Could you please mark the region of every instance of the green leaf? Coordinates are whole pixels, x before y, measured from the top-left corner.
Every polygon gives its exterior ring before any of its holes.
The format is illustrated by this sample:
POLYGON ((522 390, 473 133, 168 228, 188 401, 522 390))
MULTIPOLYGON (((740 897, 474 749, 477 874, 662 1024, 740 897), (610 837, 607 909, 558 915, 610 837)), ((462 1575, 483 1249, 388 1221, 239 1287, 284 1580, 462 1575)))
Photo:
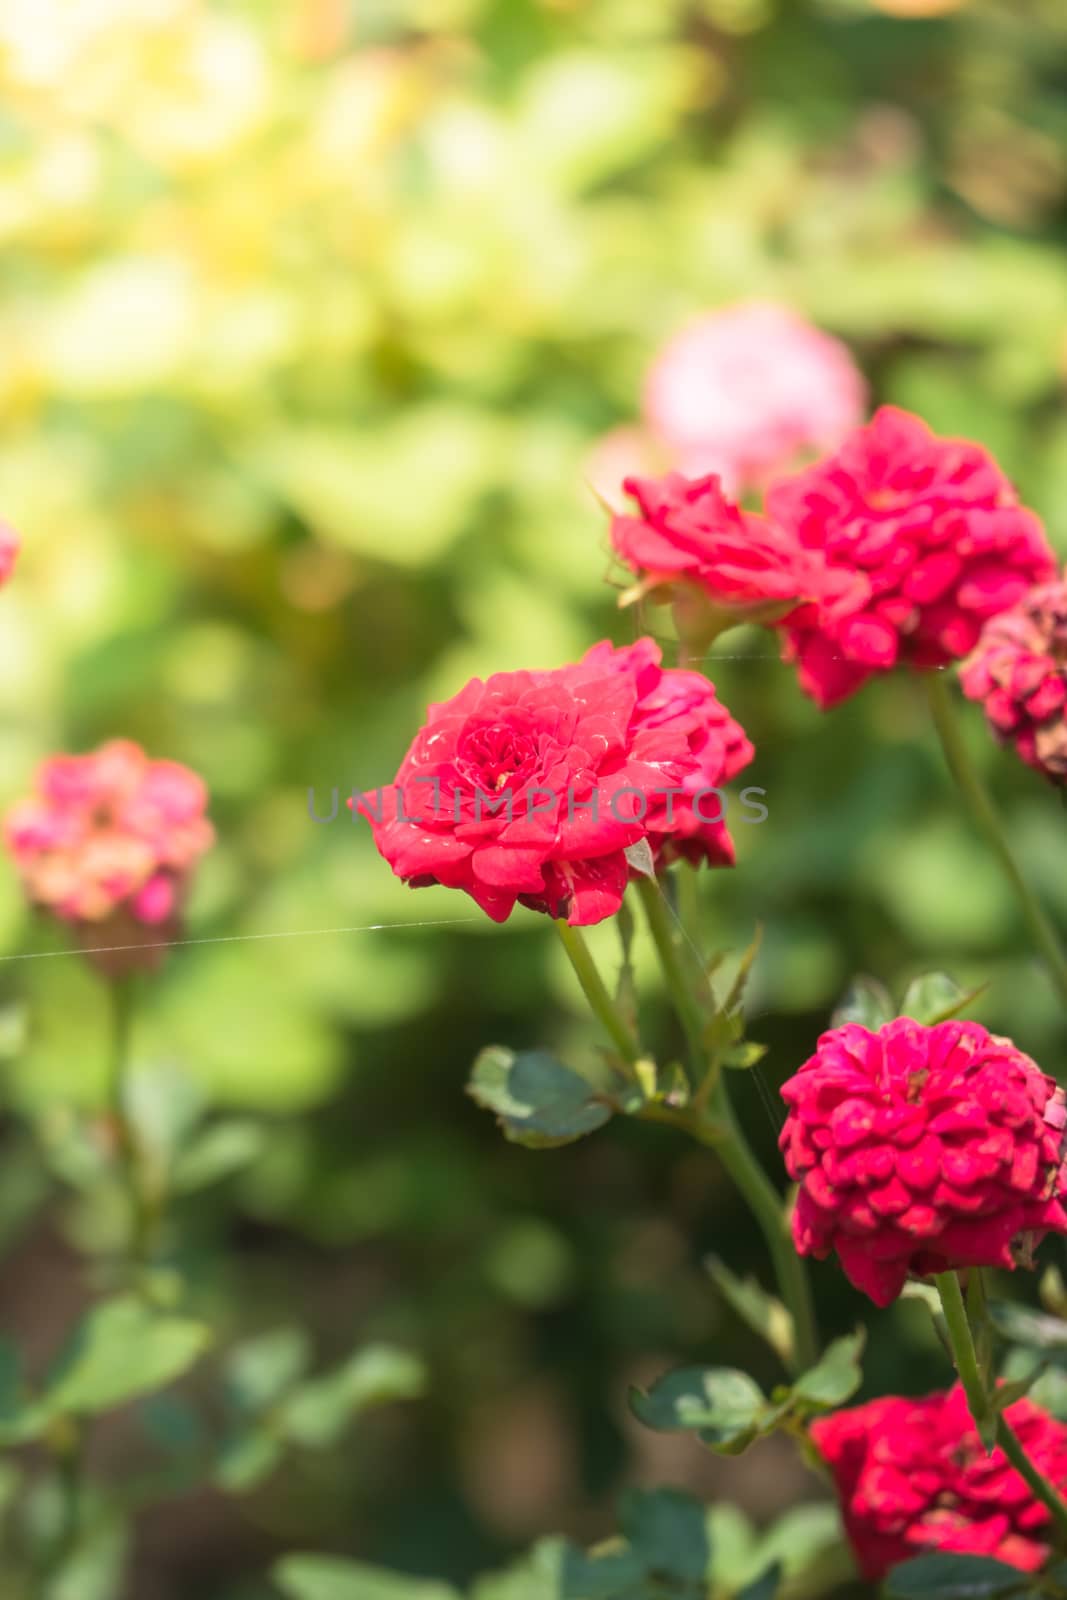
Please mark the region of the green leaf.
POLYGON ((275 1580, 289 1600, 460 1600, 458 1591, 447 1584, 424 1580, 372 1566, 319 1555, 288 1555, 272 1569, 275 1580))
POLYGON ((702 1041, 707 1052, 718 1061, 722 1060, 726 1054, 743 1043, 744 1027, 744 1017, 740 1011, 719 1009, 709 1018, 703 1029, 702 1041))
POLYGON ((1067 1350, 1067 1322, 1027 1307, 1007 1302, 990 1302, 988 1309, 994 1328, 1006 1339, 1033 1349, 1046 1350, 1067 1350))
POLYGON ((48 1413, 97 1414, 166 1386, 191 1367, 211 1343, 211 1331, 206 1325, 189 1318, 160 1314, 132 1295, 109 1300, 93 1308, 81 1322, 46 1380, 42 1401, 48 1413))
POLYGON ((967 991, 948 975, 941 972, 930 972, 915 978, 908 986, 903 998, 899 1014, 916 1020, 926 1025, 931 1025, 954 1018, 984 992, 986 985, 967 991))
POLYGON ((283 1441, 267 1427, 259 1427, 233 1437, 224 1443, 215 1464, 213 1480, 221 1489, 233 1494, 246 1493, 267 1478, 280 1464, 284 1455, 283 1441))
POLYGON ((22 1054, 26 1047, 29 1034, 29 1009, 23 1001, 8 1002, 0 1007, 0 1061, 9 1061, 22 1054))
POLYGON ((796 1380, 791 1391, 794 1400, 819 1408, 831 1408, 841 1404, 855 1393, 863 1379, 859 1363, 865 1344, 865 1330, 859 1329, 853 1334, 836 1339, 829 1345, 818 1363, 796 1380))
POLYGON ((495 1113, 507 1139, 534 1148, 554 1147, 574 1141, 599 1128, 610 1119, 611 1109, 596 1098, 590 1083, 545 1051, 533 1051, 517 1055, 505 1047, 490 1046, 477 1056, 467 1091, 480 1106, 495 1113))
POLYGON ((306 1331, 297 1327, 282 1327, 241 1343, 228 1354, 225 1370, 228 1394, 237 1408, 244 1413, 257 1413, 274 1403, 304 1375, 310 1360, 310 1341, 306 1331))
MULTIPOLYGON (((1018 1400, 1028 1395, 1039 1382, 1047 1369, 1044 1365, 1039 1364, 1028 1374, 1015 1379, 998 1382, 990 1401, 995 1412, 1002 1412, 1018 1400)), ((995 1422, 991 1430, 994 1444, 996 1435, 995 1422)))
POLYGON ((476 1579, 470 1592, 472 1600, 544 1600, 548 1597, 558 1598, 569 1592, 564 1585, 564 1575, 574 1558, 574 1547, 559 1536, 541 1539, 518 1560, 503 1570, 484 1575, 476 1579))
POLYGON ((78 1543, 51 1578, 47 1588, 47 1600, 112 1600, 120 1588, 129 1544, 129 1526, 115 1516, 109 1516, 103 1520, 94 1520, 78 1543))
POLYGON ((781 1563, 775 1562, 758 1577, 739 1591, 736 1600, 773 1600, 778 1591, 782 1575, 781 1563))
POLYGON ((593 1551, 587 1554, 568 1542, 564 1544, 556 1594, 568 1600, 644 1600, 644 1572, 641 1561, 635 1552, 613 1540, 608 1548, 593 1551))
POLYGON ((20 1352, 11 1340, 0 1338, 0 1445, 16 1445, 38 1437, 43 1430, 47 1419, 42 1407, 27 1395, 23 1382, 20 1352))
POLYGON ((831 1016, 831 1027, 838 1027, 848 1023, 856 1023, 872 1031, 876 1030, 895 1016, 895 1010, 891 996, 885 986, 872 977, 862 975, 855 978, 831 1016))
POLYGON ((730 1014, 740 1008, 752 969, 762 945, 763 935, 763 926, 758 924, 752 939, 739 958, 733 981, 725 1000, 723 1009, 730 1014))
POLYGON ((285 1404, 280 1426, 285 1436, 292 1441, 310 1447, 321 1447, 338 1439, 352 1419, 370 1406, 419 1396, 425 1388, 425 1367, 416 1355, 382 1344, 369 1346, 358 1351, 334 1371, 300 1385, 285 1404))
POLYGON ((712 1552, 704 1507, 684 1492, 669 1487, 650 1491, 632 1491, 624 1498, 620 1510, 620 1526, 646 1574, 664 1575, 703 1589, 710 1575, 712 1552))
POLYGON ((732 1308, 751 1329, 767 1341, 787 1367, 792 1359, 794 1344, 794 1329, 792 1316, 782 1302, 765 1291, 753 1277, 739 1278, 717 1257, 713 1255, 705 1258, 705 1266, 716 1286, 732 1308))
POLYGON ((124 1078, 122 1085, 123 1106, 135 1130, 139 1147, 150 1152, 162 1162, 168 1162, 194 1130, 203 1108, 203 1091, 189 1074, 169 1062, 138 1063, 124 1078))
POLYGON ((175 1161, 170 1177, 170 1185, 177 1193, 187 1193, 203 1188, 227 1178, 251 1163, 263 1150, 265 1143, 265 1130, 261 1124, 251 1119, 236 1118, 218 1123, 207 1129, 182 1151, 175 1161))
POLYGON ((705 1444, 732 1452, 740 1451, 757 1436, 770 1411, 777 1419, 778 1409, 770 1407, 763 1393, 748 1375, 736 1369, 710 1369, 690 1367, 670 1373, 655 1382, 647 1393, 634 1389, 630 1392, 630 1405, 635 1415, 648 1426, 659 1431, 695 1431, 705 1444))
POLYGON ((887 1600, 978 1600, 1018 1592, 1026 1586, 1027 1578, 1018 1569, 992 1559, 977 1556, 934 1553, 922 1556, 898 1566, 889 1574, 883 1592, 887 1600))
POLYGON ((755 1066, 767 1053, 768 1046, 749 1040, 743 1040, 727 1049, 720 1058, 723 1066, 736 1070, 748 1070, 755 1066))

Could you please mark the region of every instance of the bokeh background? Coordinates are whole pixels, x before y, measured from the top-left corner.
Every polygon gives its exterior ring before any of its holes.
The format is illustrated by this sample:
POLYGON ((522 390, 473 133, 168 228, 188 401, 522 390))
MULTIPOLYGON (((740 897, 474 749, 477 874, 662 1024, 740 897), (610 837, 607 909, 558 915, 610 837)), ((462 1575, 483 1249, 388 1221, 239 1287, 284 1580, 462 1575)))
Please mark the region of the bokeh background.
MULTIPOLYGON (((180 1238, 196 1294, 235 1339, 303 1316, 324 1362, 370 1337, 398 1341, 426 1362, 424 1396, 367 1416, 327 1451, 299 1453, 247 1495, 184 1494, 142 1519, 128 1595, 139 1600, 266 1600, 270 1561, 293 1546, 328 1550, 463 1582, 555 1529, 588 1541, 610 1530, 620 1488, 669 1480, 717 1502, 737 1547, 780 1512, 824 1493, 783 1444, 726 1465, 627 1420, 625 1388, 685 1359, 738 1361, 774 1377, 701 1266, 712 1250, 740 1271, 764 1271, 761 1247, 711 1159, 656 1129, 617 1127, 556 1153, 511 1147, 461 1091, 480 1045, 547 1043, 579 1063, 596 1045, 548 928, 531 913, 495 929, 460 895, 401 889, 344 810, 329 827, 309 820, 307 794, 388 782, 426 706, 478 672, 564 662, 597 638, 664 626, 616 609, 600 509, 587 484, 599 439, 636 418, 643 375, 660 344, 692 314, 755 295, 781 299, 849 343, 875 395, 989 444, 1067 551, 1067 14, 1056 0, 205 0, 6 0, 0 22, 0 508, 25 539, 18 575, 0 600, 0 800, 15 799, 41 755, 124 734, 205 774, 219 836, 190 907, 190 937, 227 941, 177 950, 143 1007, 136 1048, 195 1077, 211 1106, 254 1122, 242 1167, 182 1204, 180 1238)), ((767 788, 768 822, 737 830, 740 866, 704 884, 708 938, 736 947, 764 924, 751 1027, 771 1052, 738 1091, 751 1136, 774 1163, 774 1087, 803 1059, 855 971, 895 987, 929 966, 989 987, 973 1013, 1058 1071, 1065 1030, 1003 885, 952 795, 913 680, 879 682, 829 717, 805 703, 767 634, 734 634, 711 675, 758 747, 750 781, 767 788)), ((24 1119, 96 1103, 104 1058, 99 988, 77 958, 7 959, 63 947, 23 911, 11 871, 0 872, 2 1322, 43 1362, 88 1290, 77 1255, 106 1225, 43 1185, 24 1119)), ((966 710, 969 736, 1055 916, 1067 919, 1067 858, 1058 799, 987 739, 977 708, 966 710)), ((945 1377, 920 1307, 872 1318, 865 1393, 924 1390, 945 1377)), ((869 1311, 828 1266, 816 1280, 829 1323, 843 1330, 869 1311)), ((100 1471, 140 1460, 132 1430, 101 1442, 100 1471)), ((657 990, 640 949, 653 1028, 657 990)))

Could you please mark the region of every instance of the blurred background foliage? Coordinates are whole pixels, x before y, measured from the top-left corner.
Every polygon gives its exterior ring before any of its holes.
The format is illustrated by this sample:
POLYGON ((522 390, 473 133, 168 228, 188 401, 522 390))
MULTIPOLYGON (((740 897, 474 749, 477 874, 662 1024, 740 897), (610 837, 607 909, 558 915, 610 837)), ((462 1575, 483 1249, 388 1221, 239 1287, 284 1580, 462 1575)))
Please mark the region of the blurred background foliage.
MULTIPOLYGON (((692 313, 755 294, 782 299, 851 343, 876 395, 991 445, 1067 552, 1067 10, 1052 0, 6 0, 0 18, 0 508, 25 537, 20 570, 0 602, 0 799, 13 800, 43 754, 125 734, 204 773, 220 838, 190 908, 190 937, 216 941, 178 950, 143 1005, 137 1053, 194 1075, 209 1106, 266 1120, 241 1169, 180 1203, 183 1243, 202 1302, 234 1333, 256 1334, 301 1310, 322 1363, 373 1337, 399 1340, 428 1364, 424 1398, 370 1415, 324 1453, 290 1463, 237 1503, 203 1493, 152 1514, 140 1529, 131 1597, 261 1600, 271 1557, 293 1546, 337 1551, 463 1584, 549 1530, 588 1540, 608 1529, 619 1489, 666 1480, 737 1503, 755 1524, 822 1491, 775 1441, 727 1467, 626 1419, 625 1388, 682 1359, 751 1360, 750 1341, 701 1268, 707 1251, 762 1272, 761 1250, 710 1157, 631 1126, 552 1153, 513 1148, 461 1092, 470 1059, 489 1040, 586 1054, 596 1046, 544 923, 522 912, 501 930, 447 890, 403 891, 348 816, 316 826, 306 796, 388 783, 429 699, 450 695, 471 673, 563 662, 597 638, 664 626, 615 609, 601 513, 587 484, 597 440, 637 415, 642 375, 661 341, 692 313)), ((769 821, 736 829, 740 867, 704 883, 708 939, 740 946, 764 922, 752 1031, 773 1048, 739 1092, 752 1133, 773 1163, 774 1087, 806 1056, 853 971, 868 970, 895 987, 931 964, 989 988, 974 1014, 1058 1070, 1064 1027, 1001 881, 951 795, 912 680, 884 681, 829 717, 805 703, 766 635, 732 634, 712 676, 759 751, 748 780, 767 788, 769 821)), ((0 965, 7 1106, 62 1122, 61 1103, 95 1104, 102 1073, 103 1003, 78 959, 55 957, 0 965)), ((70 1247, 104 1224, 42 1197, 16 1118, 7 1118, 0 1186, 3 1321, 42 1363, 85 1294, 70 1247)), ((1058 801, 988 739, 972 707, 969 735, 1055 914, 1067 919, 1067 863, 1058 801)), ((920 1390, 944 1379, 921 1308, 906 1302, 872 1322, 866 1392, 920 1390)), ((10 872, 0 873, 0 947, 5 957, 62 949, 58 936, 26 917, 10 872)), ((865 1310, 830 1267, 818 1271, 819 1296, 841 1329, 865 1310)), ((138 1450, 122 1429, 101 1442, 101 1470, 138 1450)))

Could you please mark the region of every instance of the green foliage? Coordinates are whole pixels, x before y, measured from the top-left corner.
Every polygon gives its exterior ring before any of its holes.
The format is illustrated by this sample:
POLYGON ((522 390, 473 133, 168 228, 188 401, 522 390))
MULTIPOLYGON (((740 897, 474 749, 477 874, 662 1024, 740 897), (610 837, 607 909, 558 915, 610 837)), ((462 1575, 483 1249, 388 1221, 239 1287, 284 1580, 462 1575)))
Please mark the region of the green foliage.
POLYGON ((874 1032, 896 1015, 890 994, 883 984, 871 977, 861 976, 854 979, 842 1000, 834 1009, 830 1023, 835 1027, 850 1023, 856 1023, 874 1032))
POLYGON ((888 1600, 979 1600, 1028 1592, 1030 1584, 1017 1568, 992 1559, 968 1555, 929 1554, 895 1567, 883 1590, 888 1600))
POLYGON ((352 1562, 316 1555, 293 1555, 285 1558, 278 1564, 275 1573, 278 1584, 289 1600, 458 1600, 458 1592, 445 1584, 421 1581, 352 1562))
POLYGON ((516 1054, 500 1046, 490 1046, 483 1050, 475 1061, 467 1091, 479 1105, 495 1113, 506 1138, 532 1148, 548 1148, 572 1142, 604 1125, 611 1117, 611 1107, 598 1098, 591 1084, 543 1050, 516 1054))
POLYGON ((866 976, 856 977, 833 1014, 833 1026, 853 1021, 873 1031, 897 1016, 905 1016, 929 1026, 953 1018, 969 1007, 984 991, 986 984, 967 991, 946 973, 928 972, 911 979, 897 1008, 889 991, 879 980, 866 976))
POLYGON ((196 1363, 212 1343, 212 1332, 204 1322, 155 1310, 132 1294, 98 1304, 78 1323, 37 1391, 24 1391, 18 1377, 17 1354, 11 1345, 0 1348, 0 1438, 12 1443, 39 1437, 56 1418, 96 1416, 169 1385, 196 1363))
POLYGON ((239 1346, 229 1356, 226 1367, 230 1413, 228 1433, 216 1463, 214 1477, 219 1486, 231 1492, 248 1492, 281 1464, 288 1448, 321 1449, 336 1444, 353 1421, 369 1408, 389 1402, 416 1398, 424 1392, 426 1375, 423 1363, 414 1355, 387 1344, 364 1346, 335 1368, 316 1377, 304 1377, 309 1355, 306 1336, 298 1329, 280 1329, 239 1346))
POLYGON ((770 1344, 787 1367, 793 1359, 794 1331, 792 1319, 787 1309, 779 1299, 767 1293, 752 1276, 741 1279, 715 1256, 708 1256, 704 1263, 714 1283, 733 1309, 751 1329, 770 1344))
POLYGON ((862 1329, 855 1334, 833 1341, 817 1364, 788 1387, 778 1386, 768 1398, 748 1375, 740 1370, 686 1368, 659 1378, 647 1393, 631 1390, 630 1403, 635 1415, 648 1426, 663 1431, 692 1431, 711 1448, 725 1454, 738 1454, 759 1438, 780 1427, 800 1425, 808 1416, 844 1403, 857 1389, 862 1379, 859 1362, 865 1339, 862 1329))
POLYGON ((913 979, 904 993, 900 1013, 930 1026, 954 1017, 967 1008, 985 991, 986 985, 967 991, 946 974, 938 972, 930 972, 913 979))

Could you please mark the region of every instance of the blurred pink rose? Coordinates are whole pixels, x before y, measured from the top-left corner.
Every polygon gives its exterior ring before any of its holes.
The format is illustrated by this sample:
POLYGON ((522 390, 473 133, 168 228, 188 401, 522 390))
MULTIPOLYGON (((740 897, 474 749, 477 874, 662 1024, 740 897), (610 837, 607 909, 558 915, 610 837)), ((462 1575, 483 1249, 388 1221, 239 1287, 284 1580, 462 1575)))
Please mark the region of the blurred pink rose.
POLYGON ((38 770, 34 792, 11 810, 3 824, 6 844, 30 901, 69 925, 100 968, 112 975, 158 964, 163 947, 177 937, 181 906, 194 868, 215 837, 206 815, 207 793, 200 776, 175 761, 151 759, 131 740, 113 740, 87 755, 53 755, 38 770))
POLYGON ((15 532, 7 524, 0 522, 0 585, 6 582, 13 570, 19 548, 19 539, 15 532))
POLYGON ((833 448, 864 415, 867 387, 847 348, 779 303, 753 300, 701 316, 681 329, 665 346, 649 370, 642 407, 652 437, 669 455, 674 466, 690 477, 718 473, 727 492, 737 496, 762 485, 769 476, 790 466, 805 452, 833 448))

